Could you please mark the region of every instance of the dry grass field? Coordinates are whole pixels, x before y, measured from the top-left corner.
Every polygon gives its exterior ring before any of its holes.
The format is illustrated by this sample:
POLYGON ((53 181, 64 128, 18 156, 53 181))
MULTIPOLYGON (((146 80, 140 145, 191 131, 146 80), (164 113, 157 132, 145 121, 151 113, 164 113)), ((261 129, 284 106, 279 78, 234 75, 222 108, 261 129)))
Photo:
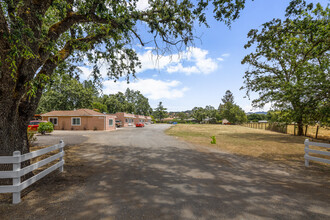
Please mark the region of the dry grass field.
MULTIPOLYGON (((194 144, 220 148, 220 149, 231 153, 274 161, 282 162, 293 165, 304 166, 304 141, 306 137, 301 137, 264 130, 232 125, 184 125, 180 124, 170 128, 170 129, 166 131, 168 135, 176 136, 194 144), (215 136, 217 143, 215 144, 211 144, 211 136, 215 136)), ((312 160, 311 164, 316 166, 324 170, 330 171, 330 165, 314 162, 312 160)), ((313 149, 320 149, 325 150, 324 148, 313 147, 313 149)))
MULTIPOLYGON (((328 127, 319 127, 318 132, 318 139, 327 140, 329 140, 330 138, 330 128, 328 127)), ((303 130, 304 134, 306 133, 306 136, 309 138, 315 138, 317 129, 317 126, 313 126, 309 125, 307 128, 307 132, 306 132, 306 128, 304 125, 303 130)), ((265 130, 269 125, 268 123, 247 123, 249 124, 244 124, 244 126, 257 129, 261 129, 265 130)), ((287 134, 293 134, 298 132, 296 126, 296 132, 293 124, 287 126, 287 134)))

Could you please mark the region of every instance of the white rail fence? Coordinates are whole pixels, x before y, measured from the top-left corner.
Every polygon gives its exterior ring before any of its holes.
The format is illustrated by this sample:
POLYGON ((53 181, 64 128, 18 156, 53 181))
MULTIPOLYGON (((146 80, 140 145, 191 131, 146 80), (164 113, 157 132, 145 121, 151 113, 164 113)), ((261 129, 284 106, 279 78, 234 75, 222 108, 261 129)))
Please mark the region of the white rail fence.
POLYGON ((309 146, 316 146, 321 147, 330 148, 330 144, 314 142, 310 142, 307 138, 304 143, 305 143, 305 157, 304 155, 305 161, 305 166, 308 167, 309 165, 309 161, 311 160, 326 163, 330 164, 330 160, 329 159, 314 157, 315 156, 310 156, 309 153, 313 153, 323 155, 330 156, 330 152, 317 150, 310 149, 309 146))
POLYGON ((61 140, 58 144, 45 148, 22 155, 21 155, 20 151, 13 152, 13 156, 0 156, 0 164, 13 164, 13 171, 0 171, 0 179, 13 179, 13 185, 4 185, 0 186, 0 193, 13 193, 12 201, 14 205, 21 201, 21 191, 42 178, 53 171, 57 169, 61 172, 63 172, 64 160, 64 149, 65 143, 61 140), (21 169, 21 162, 23 162, 56 150, 60 149, 58 153, 36 163, 30 165, 21 169), (21 176, 33 171, 57 159, 60 159, 57 163, 21 183, 21 176))

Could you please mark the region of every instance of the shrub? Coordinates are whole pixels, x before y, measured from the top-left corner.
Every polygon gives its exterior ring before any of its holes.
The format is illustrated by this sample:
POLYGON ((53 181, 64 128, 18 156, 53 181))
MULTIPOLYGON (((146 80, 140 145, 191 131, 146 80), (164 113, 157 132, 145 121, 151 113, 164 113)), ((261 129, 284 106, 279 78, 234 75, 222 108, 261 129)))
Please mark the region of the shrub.
POLYGON ((38 139, 34 136, 36 132, 30 131, 29 129, 27 130, 28 144, 30 148, 33 144, 33 143, 38 139))
POLYGON ((216 137, 215 136, 211 136, 212 142, 211 140, 211 144, 216 144, 216 137))
POLYGON ((49 133, 53 131, 54 129, 53 124, 50 122, 42 122, 39 124, 38 131, 38 132, 44 135, 47 131, 49 133))

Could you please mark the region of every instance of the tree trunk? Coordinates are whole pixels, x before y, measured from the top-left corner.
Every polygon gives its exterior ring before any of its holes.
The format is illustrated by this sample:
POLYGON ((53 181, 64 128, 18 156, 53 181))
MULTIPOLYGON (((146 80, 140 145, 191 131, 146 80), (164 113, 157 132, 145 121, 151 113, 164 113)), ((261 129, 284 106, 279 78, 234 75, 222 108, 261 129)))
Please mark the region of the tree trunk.
MULTIPOLYGON (((28 153, 29 149, 27 135, 27 122, 22 120, 18 115, 10 111, 10 108, 1 108, 0 121, 0 156, 12 156, 14 151, 19 151, 23 154, 28 153), (6 116, 8 117, 3 117, 6 116)), ((12 170, 12 164, 0 164, 0 170, 5 171, 12 170)), ((12 179, 0 179, 0 185, 7 185, 12 184, 12 179)), ((30 165, 30 160, 25 162, 21 164, 22 169, 26 166, 30 165)), ((23 177, 23 181, 26 177, 23 177)))
MULTIPOLYGON (((27 137, 27 129, 29 121, 26 117, 21 117, 18 113, 7 107, 2 105, 2 102, 0 105, 0 144, 1 142, 0 149, 0 156, 11 156, 14 151, 21 151, 21 155, 29 152, 28 142, 27 137)), ((27 117, 30 118, 32 117, 27 117)))
MULTIPOLYGON (((34 97, 28 98, 21 97, 21 98, 15 96, 20 92, 13 92, 9 85, 7 87, 8 91, 4 92, 0 90, 0 156, 12 156, 14 151, 20 151, 22 155, 29 152, 28 138, 27 135, 27 129, 29 122, 33 116, 38 104, 42 91, 41 93, 41 89, 34 97)), ((0 163, 0 171, 12 170, 12 165, 5 164, 1 165, 0 163)), ((11 184, 11 179, 0 179, 0 185, 4 185, 11 184)), ((26 161, 21 164, 21 169, 29 165, 30 165, 30 161, 26 161)), ((27 178, 31 176, 31 173, 21 178, 23 181, 27 178)), ((0 87, 4 88, 5 87, 4 83, 0 83, 0 87)))
POLYGON ((304 135, 303 128, 303 124, 300 120, 298 123, 297 121, 298 129, 298 134, 296 135, 300 136, 303 136, 304 135))

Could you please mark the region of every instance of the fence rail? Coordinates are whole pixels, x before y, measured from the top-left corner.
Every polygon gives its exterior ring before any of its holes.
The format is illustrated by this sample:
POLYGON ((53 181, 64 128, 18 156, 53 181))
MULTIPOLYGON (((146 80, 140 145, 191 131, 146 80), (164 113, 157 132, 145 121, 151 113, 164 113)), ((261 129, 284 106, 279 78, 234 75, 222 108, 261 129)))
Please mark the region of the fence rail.
POLYGON ((13 152, 13 156, 0 156, 0 164, 13 164, 13 171, 0 171, 0 179, 13 178, 13 185, 0 186, 0 193, 13 193, 13 204, 18 204, 21 200, 21 191, 50 173, 57 169, 61 172, 63 172, 64 160, 64 149, 65 143, 61 140, 58 144, 42 149, 35 151, 22 155, 20 151, 13 152), (38 162, 21 169, 21 162, 23 162, 59 149, 59 153, 58 153, 38 162), (57 163, 21 183, 21 176, 31 172, 57 159, 60 159, 57 163))
MULTIPOLYGON (((272 123, 266 122, 268 123, 262 122, 251 122, 243 124, 243 126, 256 129, 269 130, 282 133, 288 134, 297 135, 298 131, 298 127, 297 124, 292 124, 276 123, 272 123)), ((310 125, 304 125, 303 128, 303 135, 307 137, 326 140, 330 142, 330 128, 328 127, 323 127, 319 125, 314 125, 316 126, 310 125)))
POLYGON ((328 159, 311 156, 310 157, 309 153, 313 153, 323 155, 330 156, 330 152, 325 151, 315 150, 309 148, 310 145, 315 146, 321 147, 330 148, 330 144, 314 142, 310 142, 307 138, 304 143, 305 143, 305 157, 304 155, 305 161, 305 166, 308 167, 309 165, 309 161, 312 160, 316 161, 330 164, 330 160, 328 159))

